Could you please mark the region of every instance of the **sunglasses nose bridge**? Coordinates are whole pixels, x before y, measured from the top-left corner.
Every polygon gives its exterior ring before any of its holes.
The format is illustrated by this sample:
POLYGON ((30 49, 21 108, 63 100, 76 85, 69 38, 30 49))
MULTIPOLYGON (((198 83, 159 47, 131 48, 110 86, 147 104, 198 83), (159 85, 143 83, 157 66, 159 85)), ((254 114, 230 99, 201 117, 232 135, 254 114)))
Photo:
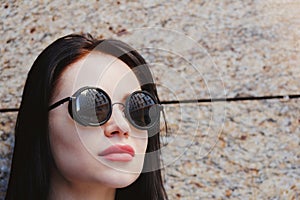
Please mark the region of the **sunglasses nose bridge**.
POLYGON ((112 112, 115 110, 119 110, 125 114, 124 111, 125 113, 125 105, 123 103, 117 102, 115 104, 114 102, 111 106, 112 110, 112 112), (118 108, 114 108, 114 107, 116 104, 118 108), (122 109, 119 108, 122 107, 122 109))

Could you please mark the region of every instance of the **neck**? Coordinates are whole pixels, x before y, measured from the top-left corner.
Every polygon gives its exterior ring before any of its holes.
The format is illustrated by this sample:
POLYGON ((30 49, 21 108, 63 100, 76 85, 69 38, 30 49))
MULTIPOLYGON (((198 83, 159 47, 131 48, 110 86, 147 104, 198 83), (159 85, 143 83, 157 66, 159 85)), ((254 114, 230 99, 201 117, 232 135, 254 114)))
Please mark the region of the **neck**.
POLYGON ((48 200, 75 200, 79 199, 94 200, 114 200, 115 196, 116 189, 114 188, 110 188, 102 185, 98 183, 94 183, 72 182, 67 180, 62 176, 55 170, 54 169, 51 178, 49 196, 48 200))

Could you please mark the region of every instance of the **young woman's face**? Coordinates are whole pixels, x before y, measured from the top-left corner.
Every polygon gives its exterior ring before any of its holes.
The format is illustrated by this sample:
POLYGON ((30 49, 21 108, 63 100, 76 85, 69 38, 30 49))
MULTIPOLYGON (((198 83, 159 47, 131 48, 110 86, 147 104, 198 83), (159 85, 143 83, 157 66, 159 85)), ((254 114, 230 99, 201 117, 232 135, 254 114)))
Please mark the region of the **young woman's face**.
MULTIPOLYGON (((114 105, 112 114, 109 120, 103 125, 96 127, 83 126, 74 121, 68 113, 68 102, 49 112, 49 131, 50 143, 55 165, 54 170, 61 176, 61 180, 71 183, 80 183, 99 184, 107 187, 116 188, 124 187, 134 182, 142 171, 145 153, 148 139, 146 130, 141 130, 137 129, 130 124, 124 116, 123 107, 118 105, 114 105), (124 153, 116 147, 130 149, 131 153, 124 153)), ((66 68, 59 80, 51 101, 51 104, 64 98, 72 96, 77 89, 87 86, 98 87, 105 91, 109 96, 112 103, 119 102, 124 103, 127 96, 133 92, 141 89, 138 80, 130 68, 122 61, 112 56, 98 52, 89 54, 66 68)))

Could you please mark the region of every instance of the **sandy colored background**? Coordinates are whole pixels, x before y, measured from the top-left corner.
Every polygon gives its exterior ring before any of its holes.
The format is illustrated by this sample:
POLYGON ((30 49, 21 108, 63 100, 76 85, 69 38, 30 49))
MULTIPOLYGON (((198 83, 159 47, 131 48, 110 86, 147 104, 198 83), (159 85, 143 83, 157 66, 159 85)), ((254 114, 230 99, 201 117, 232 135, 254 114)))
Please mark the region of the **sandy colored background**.
MULTIPOLYGON (((254 0, 236 1, 230 0, 158 1, 60 1, 56 0, 51 2, 37 1, 1 1, 0 8, 0 53, 0 108, 14 108, 19 106, 26 76, 34 60, 45 47, 56 39, 67 34, 87 32, 98 38, 116 38, 129 43, 140 51, 152 66, 152 71, 158 84, 159 94, 162 100, 178 99, 239 97, 252 96, 300 94, 300 0, 268 0, 262 1, 254 0)), ((165 106, 170 132, 161 139, 166 144, 163 148, 164 169, 167 193, 171 199, 249 199, 295 200, 300 198, 300 99, 287 99, 273 100, 171 105, 165 106)), ((5 194, 14 139, 14 126, 17 113, 0 113, 0 200, 5 194)))

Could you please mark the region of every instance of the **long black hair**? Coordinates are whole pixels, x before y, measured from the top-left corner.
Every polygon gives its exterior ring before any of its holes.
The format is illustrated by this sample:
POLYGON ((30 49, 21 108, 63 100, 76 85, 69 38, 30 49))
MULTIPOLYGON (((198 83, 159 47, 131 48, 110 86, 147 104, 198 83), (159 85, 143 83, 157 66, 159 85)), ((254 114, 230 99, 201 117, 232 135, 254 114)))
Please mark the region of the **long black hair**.
MULTIPOLYGON (((54 162, 51 154, 48 131, 48 109, 50 100, 57 80, 65 68, 89 53, 95 50, 115 56, 127 64, 133 70, 141 84, 141 89, 149 92, 159 100, 154 82, 150 71, 144 59, 138 52, 128 45, 118 40, 109 39, 105 40, 98 40, 87 34, 82 35, 76 34, 71 34, 58 39, 47 47, 36 59, 28 74, 23 93, 22 100, 16 123, 15 132, 15 143, 11 168, 10 178, 6 195, 6 200, 18 200, 47 199, 49 194, 50 180, 50 166, 54 162)), ((149 159, 145 158, 144 166, 155 165, 153 170, 147 170, 141 174, 135 182, 125 188, 117 189, 115 199, 121 200, 126 199, 161 200, 168 199, 163 184, 160 167, 160 158, 158 153, 154 158, 149 159)), ((159 130, 157 133, 148 138, 148 144, 146 152, 159 152, 160 147, 159 130)))

